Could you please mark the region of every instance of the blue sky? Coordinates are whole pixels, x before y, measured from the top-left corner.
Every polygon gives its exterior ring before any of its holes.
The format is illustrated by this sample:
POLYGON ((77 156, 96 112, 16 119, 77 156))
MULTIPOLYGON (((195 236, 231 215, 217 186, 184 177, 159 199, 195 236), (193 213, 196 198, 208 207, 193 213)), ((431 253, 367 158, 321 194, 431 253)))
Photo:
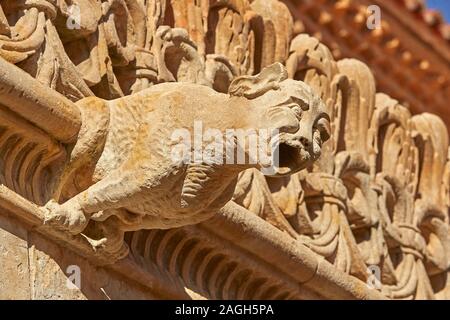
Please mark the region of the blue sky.
POLYGON ((438 9, 442 12, 448 22, 450 22, 450 0, 427 0, 427 4, 429 8, 438 9))

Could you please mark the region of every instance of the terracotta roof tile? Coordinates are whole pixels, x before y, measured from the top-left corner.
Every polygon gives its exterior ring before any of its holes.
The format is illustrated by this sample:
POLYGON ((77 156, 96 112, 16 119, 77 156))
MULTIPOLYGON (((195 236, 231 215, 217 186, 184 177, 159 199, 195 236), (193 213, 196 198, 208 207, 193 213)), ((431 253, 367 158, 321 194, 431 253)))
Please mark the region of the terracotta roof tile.
POLYGON ((427 8, 426 1, 422 0, 400 0, 398 2, 403 4, 408 11, 415 14, 425 23, 429 26, 437 31, 445 40, 450 41, 450 24, 446 22, 444 18, 439 10, 429 9, 427 8))

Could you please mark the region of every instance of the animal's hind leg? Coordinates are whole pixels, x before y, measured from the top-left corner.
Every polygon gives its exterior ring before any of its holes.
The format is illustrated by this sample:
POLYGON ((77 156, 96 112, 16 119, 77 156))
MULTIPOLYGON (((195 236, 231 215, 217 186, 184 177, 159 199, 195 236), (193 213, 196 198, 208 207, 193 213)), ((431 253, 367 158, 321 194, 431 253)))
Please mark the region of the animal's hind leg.
POLYGON ((117 215, 120 215, 120 210, 110 210, 111 216, 104 221, 91 221, 84 233, 86 238, 92 246, 95 251, 99 252, 103 252, 107 255, 111 255, 116 259, 122 258, 128 254, 129 249, 124 240, 124 235, 125 231, 121 222, 117 215))
POLYGON ((139 170, 132 170, 124 171, 118 170, 111 173, 87 189, 61 205, 52 202, 47 205, 48 212, 45 223, 53 225, 74 234, 79 234, 85 229, 92 215, 101 211, 106 210, 117 209, 125 207, 131 200, 142 192, 143 178, 145 175, 139 170))

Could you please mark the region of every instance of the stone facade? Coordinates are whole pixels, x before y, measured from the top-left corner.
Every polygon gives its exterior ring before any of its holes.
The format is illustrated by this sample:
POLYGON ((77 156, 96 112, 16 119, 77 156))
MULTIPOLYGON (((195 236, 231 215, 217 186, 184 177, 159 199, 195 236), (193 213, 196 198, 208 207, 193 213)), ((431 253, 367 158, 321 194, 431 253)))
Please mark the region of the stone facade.
MULTIPOLYGON (((336 60, 328 47, 310 35, 298 32, 299 21, 291 15, 293 3, 270 0, 193 1, 146 0, 6 0, 0 4, 0 245, 0 299, 450 299, 450 238, 449 223, 450 189, 450 149, 446 124, 432 113, 415 114, 389 95, 376 91, 376 81, 368 65, 353 59, 336 60), (225 137, 228 129, 256 131, 272 127, 279 144, 279 164, 271 174, 263 174, 268 165, 260 160, 243 164, 174 161, 171 157, 172 135, 178 128, 195 136, 195 121, 225 137)), ((230 143, 249 158, 252 150, 233 135, 230 143)))

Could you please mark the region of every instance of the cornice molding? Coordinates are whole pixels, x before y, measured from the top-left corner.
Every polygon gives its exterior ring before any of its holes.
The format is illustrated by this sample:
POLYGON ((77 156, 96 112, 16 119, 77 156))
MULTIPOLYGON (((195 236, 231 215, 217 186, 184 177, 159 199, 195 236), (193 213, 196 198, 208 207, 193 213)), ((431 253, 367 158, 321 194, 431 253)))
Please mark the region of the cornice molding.
POLYGON ((70 236, 65 233, 44 225, 44 213, 39 207, 2 186, 0 190, 0 208, 6 210, 7 214, 47 238, 85 258, 95 265, 109 268, 125 277, 146 287, 161 299, 190 299, 192 294, 186 288, 200 296, 217 299, 385 299, 375 290, 369 289, 366 284, 337 270, 330 264, 302 244, 245 209, 231 202, 224 207, 215 218, 203 224, 167 231, 142 231, 134 233, 129 240, 131 252, 128 257, 114 263, 114 258, 102 251, 94 251, 88 242, 81 236, 70 236), (160 242, 150 242, 152 250, 160 252, 163 256, 153 256, 140 244, 156 236, 162 238, 160 242), (217 264, 207 264, 216 257, 221 257, 217 264), (219 286, 220 279, 227 279, 227 283, 219 286), (211 278, 214 273, 221 278, 211 278))

